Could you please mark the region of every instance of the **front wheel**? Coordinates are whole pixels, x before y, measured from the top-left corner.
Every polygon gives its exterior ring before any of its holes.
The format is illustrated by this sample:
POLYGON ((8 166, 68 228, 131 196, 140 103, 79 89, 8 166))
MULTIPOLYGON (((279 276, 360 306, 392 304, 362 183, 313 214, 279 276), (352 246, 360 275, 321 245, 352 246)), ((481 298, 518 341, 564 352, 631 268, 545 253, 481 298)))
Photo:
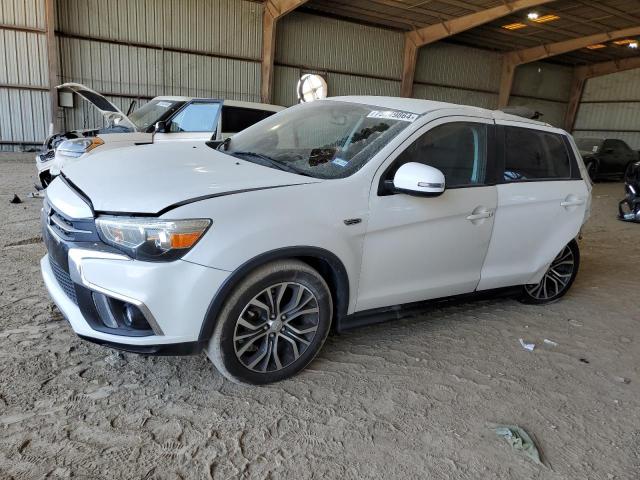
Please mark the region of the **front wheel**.
POLYGON ((567 293, 574 281, 578 272, 580 260, 580 255, 577 241, 573 240, 565 246, 552 262, 542 279, 538 284, 524 286, 520 298, 523 303, 532 304, 548 304, 557 301, 567 293))
POLYGON ((220 314, 212 337, 207 348, 207 354, 219 371, 225 376, 236 383, 253 384, 265 384, 285 379, 302 370, 316 355, 324 343, 331 325, 333 306, 330 290, 320 274, 303 262, 292 260, 271 263, 259 268, 247 277, 231 294, 220 314))

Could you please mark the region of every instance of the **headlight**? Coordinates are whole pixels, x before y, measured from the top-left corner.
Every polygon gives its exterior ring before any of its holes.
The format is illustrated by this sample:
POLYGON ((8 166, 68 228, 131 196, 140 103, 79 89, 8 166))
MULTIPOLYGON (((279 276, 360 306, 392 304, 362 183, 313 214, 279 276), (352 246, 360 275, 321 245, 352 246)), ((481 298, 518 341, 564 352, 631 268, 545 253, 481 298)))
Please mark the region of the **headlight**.
POLYGON ((105 216, 97 218, 96 223, 100 237, 107 243, 123 251, 135 259, 150 261, 170 261, 180 258, 194 246, 207 230, 212 222, 208 219, 164 220, 153 218, 109 217, 105 216))
POLYGON ((77 158, 99 146, 104 144, 103 140, 97 137, 90 138, 84 138, 67 140, 63 142, 58 146, 57 151, 66 156, 77 158))

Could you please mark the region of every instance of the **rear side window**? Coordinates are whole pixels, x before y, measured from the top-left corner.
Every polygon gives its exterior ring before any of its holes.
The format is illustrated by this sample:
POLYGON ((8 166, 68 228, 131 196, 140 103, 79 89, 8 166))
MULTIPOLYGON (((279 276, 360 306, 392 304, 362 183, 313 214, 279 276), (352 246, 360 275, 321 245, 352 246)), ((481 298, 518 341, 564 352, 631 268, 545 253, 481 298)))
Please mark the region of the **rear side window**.
POLYGON ((487 143, 488 129, 487 125, 478 123, 456 122, 441 125, 433 128, 420 137, 412 144, 397 158, 392 167, 385 175, 385 179, 392 179, 399 167, 406 163, 413 162, 422 163, 437 168, 444 174, 447 188, 480 185, 485 184, 487 173, 487 143))
POLYGON ((504 180, 508 182, 557 179, 569 179, 571 175, 570 159, 562 135, 541 131, 515 127, 505 127, 505 163, 504 180))
POLYGON ((222 113, 222 132, 227 133, 237 133, 249 127, 274 114, 275 112, 262 110, 238 107, 223 106, 222 113))

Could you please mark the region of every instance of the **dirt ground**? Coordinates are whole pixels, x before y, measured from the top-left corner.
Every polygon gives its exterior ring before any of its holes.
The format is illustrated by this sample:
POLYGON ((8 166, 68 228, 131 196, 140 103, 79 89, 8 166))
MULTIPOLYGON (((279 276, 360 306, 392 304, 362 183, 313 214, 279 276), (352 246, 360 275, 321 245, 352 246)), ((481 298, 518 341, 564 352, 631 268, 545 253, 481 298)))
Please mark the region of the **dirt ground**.
POLYGON ((359 479, 363 478, 486 479, 638 479, 640 475, 640 273, 640 226, 616 221, 616 203, 622 196, 622 184, 598 184, 595 189, 593 217, 583 233, 581 273, 565 300, 546 307, 525 306, 506 298, 431 309, 423 315, 330 337, 318 358, 298 377, 272 386, 249 388, 226 382, 204 357, 151 357, 119 353, 79 340, 47 297, 37 263, 45 251, 39 235, 40 200, 27 198, 34 180, 33 154, 2 154, 0 161, 0 479, 64 478, 158 478, 167 479, 290 478, 359 479), (537 440, 546 466, 539 466, 514 451, 490 429, 497 424, 519 424, 537 440), (519 338, 537 344, 533 353, 522 349, 519 338), (18 205, 8 203, 16 192, 26 201, 18 205), (544 345, 544 338, 557 342, 557 346, 544 345))

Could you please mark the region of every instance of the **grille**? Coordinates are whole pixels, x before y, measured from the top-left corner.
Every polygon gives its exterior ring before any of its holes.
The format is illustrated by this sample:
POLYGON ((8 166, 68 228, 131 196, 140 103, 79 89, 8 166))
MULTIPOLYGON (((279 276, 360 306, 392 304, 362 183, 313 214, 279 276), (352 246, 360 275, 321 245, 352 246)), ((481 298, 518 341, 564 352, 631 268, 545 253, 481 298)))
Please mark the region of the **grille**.
POLYGON ((61 267, 49 256, 49 261, 55 277, 57 281, 68 297, 77 305, 77 301, 74 283, 71 278, 69 274, 61 267))

